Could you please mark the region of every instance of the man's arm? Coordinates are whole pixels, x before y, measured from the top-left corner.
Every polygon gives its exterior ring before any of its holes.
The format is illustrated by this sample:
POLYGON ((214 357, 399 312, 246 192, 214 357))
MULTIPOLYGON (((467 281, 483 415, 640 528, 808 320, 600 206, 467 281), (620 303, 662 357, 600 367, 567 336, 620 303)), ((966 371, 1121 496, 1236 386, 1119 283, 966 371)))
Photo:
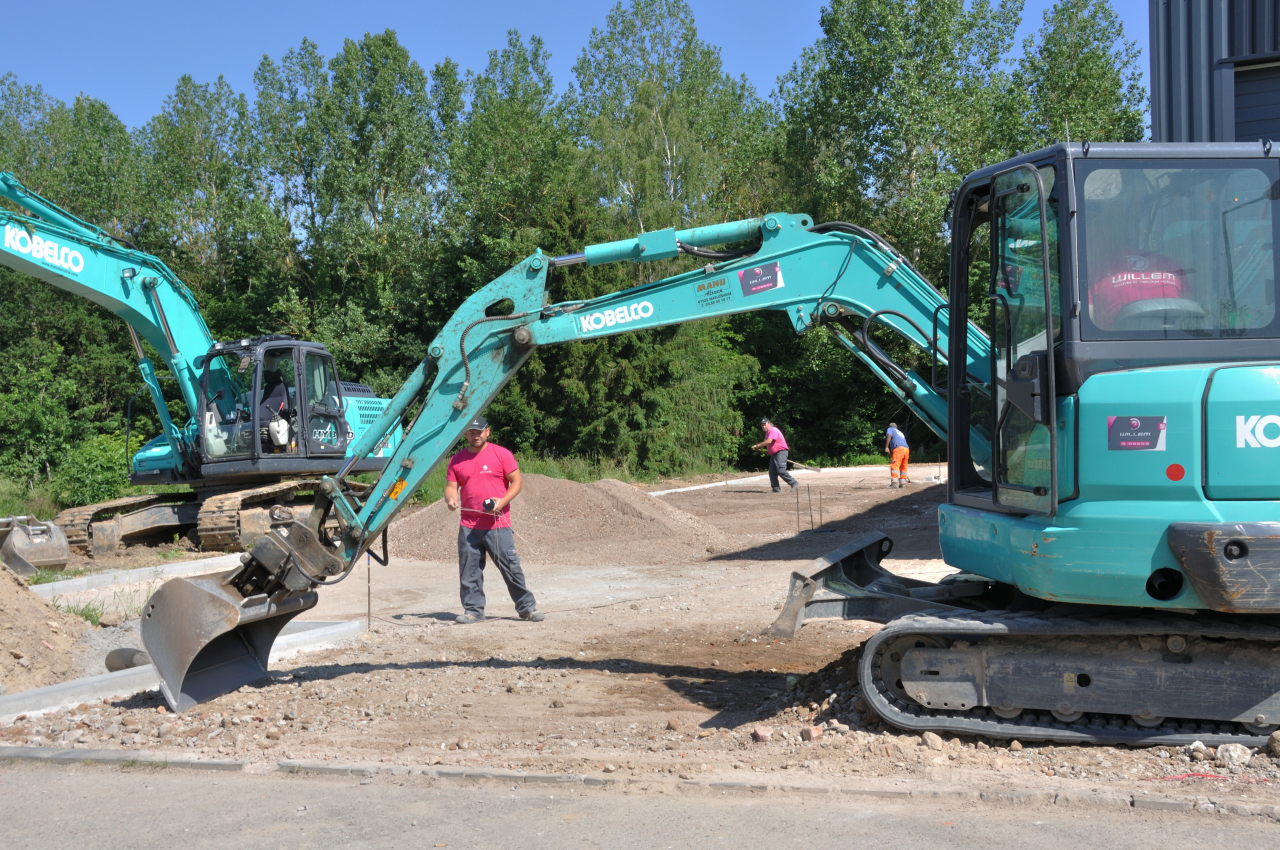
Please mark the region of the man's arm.
POLYGON ((495 507, 492 513, 497 514, 501 512, 519 493, 522 487, 522 477, 518 467, 508 474, 505 478, 508 488, 506 494, 496 502, 495 507))
POLYGON ((444 499, 449 510, 454 511, 458 509, 460 505, 459 500, 459 489, 456 481, 447 481, 445 486, 444 495, 444 499))

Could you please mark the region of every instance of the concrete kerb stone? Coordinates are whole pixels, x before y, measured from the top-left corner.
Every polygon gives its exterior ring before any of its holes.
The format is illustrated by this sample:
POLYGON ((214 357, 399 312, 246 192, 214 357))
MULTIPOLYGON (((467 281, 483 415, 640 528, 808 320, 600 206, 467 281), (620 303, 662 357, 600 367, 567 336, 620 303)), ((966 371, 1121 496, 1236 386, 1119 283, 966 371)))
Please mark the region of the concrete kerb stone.
POLYGON ((1193 810, 1195 800, 1189 799, 1167 798, 1153 798, 1141 796, 1133 797, 1133 808, 1139 810, 1189 812, 1193 810))
POLYGON ((127 584, 142 583, 175 577, 231 569, 240 563, 240 553, 210 558, 191 560, 156 567, 98 573, 86 576, 30 586, 31 592, 48 599, 84 591, 127 584))
POLYGON ((209 771, 243 771, 248 763, 236 760, 204 759, 147 751, 27 747, 5 747, 0 747, 0 761, 5 759, 70 764, 93 763, 123 765, 127 766, 138 765, 209 771))
MULTIPOLYGON (((674 783, 662 780, 626 779, 577 774, 530 773, 501 769, 454 766, 420 767, 374 763, 338 763, 320 760, 284 759, 277 761, 277 771, 364 777, 418 775, 431 779, 481 781, 488 780, 527 785, 560 785, 579 784, 590 787, 611 788, 639 787, 726 792, 813 794, 838 794, 896 800, 925 799, 935 802, 983 802, 1008 805, 1056 804, 1082 809, 1131 809, 1196 813, 1196 798, 1133 796, 1072 791, 1043 791, 1021 792, 1001 790, 976 791, 963 789, 894 789, 855 787, 787 785, 737 780, 691 780, 674 783)), ((8 760, 66 764, 99 764, 221 771, 244 771, 250 763, 236 760, 202 759, 161 752, 0 746, 0 761, 8 760)), ((1280 822, 1280 806, 1235 803, 1212 807, 1214 812, 1243 817, 1267 817, 1280 822)))

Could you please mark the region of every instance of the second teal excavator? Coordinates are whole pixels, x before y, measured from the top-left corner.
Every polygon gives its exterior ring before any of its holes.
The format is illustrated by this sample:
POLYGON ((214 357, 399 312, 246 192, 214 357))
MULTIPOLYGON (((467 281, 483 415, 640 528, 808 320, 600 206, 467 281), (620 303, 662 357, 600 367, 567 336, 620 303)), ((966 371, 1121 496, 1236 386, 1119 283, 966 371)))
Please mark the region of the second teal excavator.
POLYGON ((273 335, 219 342, 212 338, 192 293, 159 258, 131 248, 21 184, 10 172, 0 172, 0 196, 26 213, 0 206, 0 263, 95 302, 124 320, 132 341, 142 381, 155 406, 163 432, 142 447, 131 461, 131 481, 135 484, 186 484, 188 491, 142 494, 63 511, 55 520, 71 546, 101 557, 131 539, 196 530, 202 549, 244 549, 268 530, 293 518, 288 504, 299 494, 311 494, 319 477, 345 466, 357 471, 380 471, 401 437, 398 425, 381 434, 374 449, 347 465, 350 449, 388 406, 365 385, 340 381, 332 356, 322 344, 273 335), (171 420, 154 363, 143 350, 144 339, 159 355, 173 377, 191 418, 181 425, 171 420))

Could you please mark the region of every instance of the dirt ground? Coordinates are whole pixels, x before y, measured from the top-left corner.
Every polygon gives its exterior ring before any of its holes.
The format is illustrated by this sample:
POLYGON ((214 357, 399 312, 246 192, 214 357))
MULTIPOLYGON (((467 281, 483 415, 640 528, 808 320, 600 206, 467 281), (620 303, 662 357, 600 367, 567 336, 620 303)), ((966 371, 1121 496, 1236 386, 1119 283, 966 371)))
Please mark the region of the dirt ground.
POLYGON ((89 626, 84 620, 59 610, 42 598, 30 592, 23 580, 6 569, 0 568, 0 695, 54 684, 81 675, 80 658, 84 650, 77 651, 77 641, 89 626))
POLYGON ((347 582, 323 590, 312 620, 371 616, 372 632, 345 647, 300 655, 276 665, 269 678, 174 718, 154 693, 21 720, 0 729, 0 743, 180 750, 267 762, 282 758, 378 761, 409 765, 440 763, 650 777, 769 773, 925 778, 953 784, 1117 786, 1131 791, 1203 793, 1206 800, 1240 798, 1276 804, 1280 762, 1259 751, 1246 763, 1215 763, 1216 752, 1178 748, 1060 747, 974 739, 925 740, 881 725, 866 709, 847 673, 853 651, 879 627, 865 622, 808 622, 793 641, 762 637, 784 597, 790 572, 811 570, 810 561, 867 531, 883 530, 896 542, 884 566, 901 574, 935 580, 951 571, 939 558, 935 512, 946 491, 936 484, 889 491, 884 469, 799 474, 799 492, 770 493, 767 482, 751 481, 657 497, 666 507, 644 521, 677 545, 618 539, 593 560, 567 536, 572 525, 607 538, 609 523, 564 501, 618 506, 616 493, 561 493, 560 509, 536 504, 539 487, 530 487, 514 517, 525 572, 547 620, 536 624, 517 619, 500 579, 489 569, 487 621, 458 626, 457 573, 442 517, 421 513, 416 532, 402 527, 388 567, 361 565, 347 582), (709 526, 732 545, 671 560, 654 555, 689 549, 681 533, 709 526), (565 536, 564 559, 554 546, 521 544, 554 539, 565 536), (752 740, 757 729, 771 732, 768 743, 752 740), (691 519, 676 523, 669 509, 685 512, 691 519))

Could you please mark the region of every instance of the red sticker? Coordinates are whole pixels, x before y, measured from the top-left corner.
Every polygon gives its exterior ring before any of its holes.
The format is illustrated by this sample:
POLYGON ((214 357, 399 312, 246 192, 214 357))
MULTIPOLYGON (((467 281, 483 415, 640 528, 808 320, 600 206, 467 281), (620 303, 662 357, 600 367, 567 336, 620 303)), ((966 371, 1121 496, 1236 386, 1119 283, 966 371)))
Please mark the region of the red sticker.
POLYGON ((1169 479, 1176 482, 1182 480, 1185 475, 1185 469, 1179 464, 1174 463, 1167 467, 1166 474, 1169 479))

